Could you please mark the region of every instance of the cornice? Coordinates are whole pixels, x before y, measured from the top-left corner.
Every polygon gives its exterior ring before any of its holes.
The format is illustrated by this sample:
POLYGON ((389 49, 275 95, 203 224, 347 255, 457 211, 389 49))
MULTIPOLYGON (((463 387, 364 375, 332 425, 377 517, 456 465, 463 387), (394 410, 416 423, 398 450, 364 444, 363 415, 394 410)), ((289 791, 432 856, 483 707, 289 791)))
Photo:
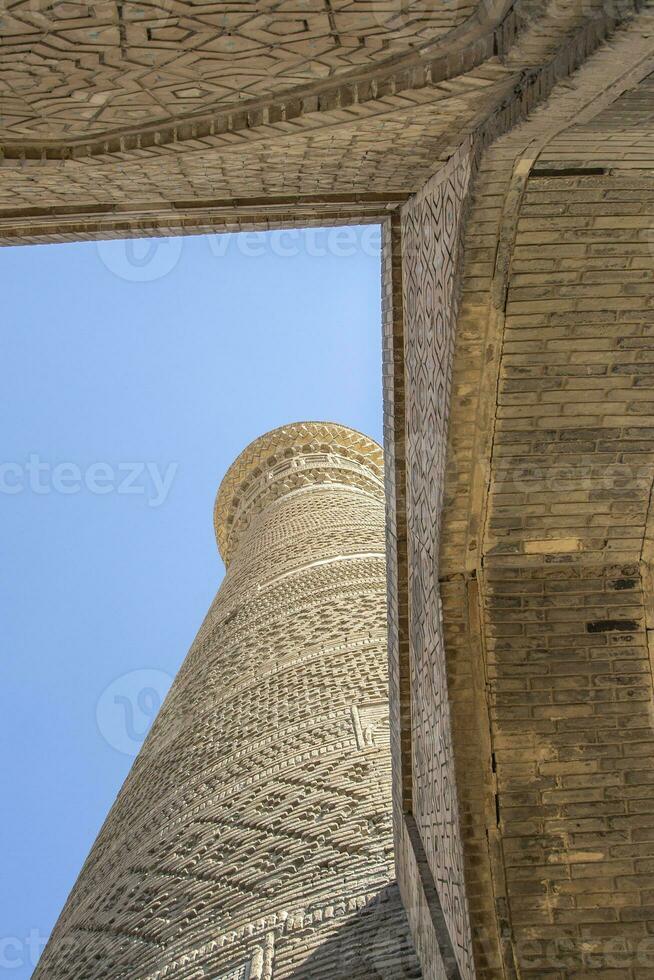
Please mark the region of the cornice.
POLYGON ((261 509, 258 502, 269 499, 269 490, 275 498, 296 488, 290 483, 300 474, 313 477, 317 471, 347 469, 352 484, 368 490, 375 486, 383 497, 383 450, 375 441, 357 430, 333 422, 298 422, 279 427, 254 440, 236 459, 221 482, 214 507, 214 526, 219 549, 224 561, 228 563, 237 545, 238 535, 248 521, 251 513, 261 509))

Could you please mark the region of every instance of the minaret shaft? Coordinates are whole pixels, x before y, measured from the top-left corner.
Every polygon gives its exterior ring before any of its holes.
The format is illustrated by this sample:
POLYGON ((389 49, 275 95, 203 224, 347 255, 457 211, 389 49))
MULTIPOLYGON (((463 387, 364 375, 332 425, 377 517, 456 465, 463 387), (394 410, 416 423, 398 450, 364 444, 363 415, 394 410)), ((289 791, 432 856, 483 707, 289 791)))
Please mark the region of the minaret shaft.
POLYGON ((341 426, 308 422, 275 430, 250 445, 227 473, 216 502, 216 531, 228 572, 201 629, 85 865, 35 975, 48 980, 98 980, 102 978, 246 980, 293 977, 299 980, 359 977, 393 980, 419 976, 393 877, 387 694, 384 515, 381 450, 367 438, 341 426))

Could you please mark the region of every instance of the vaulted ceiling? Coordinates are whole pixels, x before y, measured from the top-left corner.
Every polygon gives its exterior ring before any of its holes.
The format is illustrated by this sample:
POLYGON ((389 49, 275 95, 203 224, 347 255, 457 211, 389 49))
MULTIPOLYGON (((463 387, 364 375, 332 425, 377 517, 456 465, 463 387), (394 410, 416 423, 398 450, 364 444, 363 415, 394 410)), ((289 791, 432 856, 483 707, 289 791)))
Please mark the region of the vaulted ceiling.
POLYGON ((177 0, 102 0, 80 3, 51 0, 9 0, 0 19, 3 55, 0 65, 0 241, 33 241, 86 237, 100 233, 135 234, 198 226, 198 216, 255 213, 261 220, 274 208, 314 207, 315 214, 353 219, 394 207, 423 184, 473 131, 510 125, 604 42, 617 34, 640 31, 642 1, 504 0, 252 0, 230 3, 177 0))
POLYGON ((172 121, 219 107, 235 107, 260 98, 268 98, 379 66, 426 48, 475 14, 476 0, 412 4, 394 0, 375 3, 365 0, 263 0, 256 2, 198 3, 187 0, 161 0, 138 2, 40 3, 29 0, 11 0, 1 26, 6 45, 2 75, 3 129, 8 139, 55 140, 102 135, 132 127, 172 121))

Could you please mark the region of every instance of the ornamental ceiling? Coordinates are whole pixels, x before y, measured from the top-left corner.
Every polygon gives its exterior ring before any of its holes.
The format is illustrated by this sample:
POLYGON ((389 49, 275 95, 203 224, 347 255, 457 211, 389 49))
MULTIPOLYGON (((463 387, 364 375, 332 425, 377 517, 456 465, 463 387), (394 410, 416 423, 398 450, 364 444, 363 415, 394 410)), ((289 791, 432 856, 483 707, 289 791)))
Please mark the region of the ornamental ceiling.
MULTIPOLYGON (((357 220, 376 218, 417 191, 472 133, 486 133, 488 139, 514 124, 600 47, 614 50, 618 73, 626 67, 619 47, 649 58, 654 0, 374 0, 244 0, 240 3, 194 2, 190 0, 89 0, 85 4, 46 0, 6 0, 0 18, 0 242, 70 240, 109 234, 128 235, 223 226, 229 219, 254 221, 357 220)), ((608 75, 598 72, 595 89, 601 94, 608 75)))
POLYGON ((468 19, 475 12, 475 0, 412 3, 404 0, 248 0, 238 3, 204 3, 191 0, 103 0, 81 3, 40 0, 9 0, 0 28, 5 43, 1 76, 2 127, 7 138, 64 140, 73 137, 98 135, 145 124, 171 121, 218 106, 229 107, 347 75, 421 50, 468 19))

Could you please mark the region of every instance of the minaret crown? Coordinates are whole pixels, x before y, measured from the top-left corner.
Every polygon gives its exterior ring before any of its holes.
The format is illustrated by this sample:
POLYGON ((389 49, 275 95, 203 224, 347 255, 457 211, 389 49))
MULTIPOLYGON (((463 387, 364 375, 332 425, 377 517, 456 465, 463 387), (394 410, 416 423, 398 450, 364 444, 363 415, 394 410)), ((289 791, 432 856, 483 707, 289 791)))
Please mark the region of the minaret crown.
POLYGON ((238 545, 239 538, 254 516, 276 499, 307 486, 339 483, 357 487, 383 499, 383 450, 374 440, 355 430, 336 423, 324 422, 298 422, 276 428, 253 441, 238 457, 229 469, 219 488, 214 510, 214 526, 220 553, 227 566, 238 545))

